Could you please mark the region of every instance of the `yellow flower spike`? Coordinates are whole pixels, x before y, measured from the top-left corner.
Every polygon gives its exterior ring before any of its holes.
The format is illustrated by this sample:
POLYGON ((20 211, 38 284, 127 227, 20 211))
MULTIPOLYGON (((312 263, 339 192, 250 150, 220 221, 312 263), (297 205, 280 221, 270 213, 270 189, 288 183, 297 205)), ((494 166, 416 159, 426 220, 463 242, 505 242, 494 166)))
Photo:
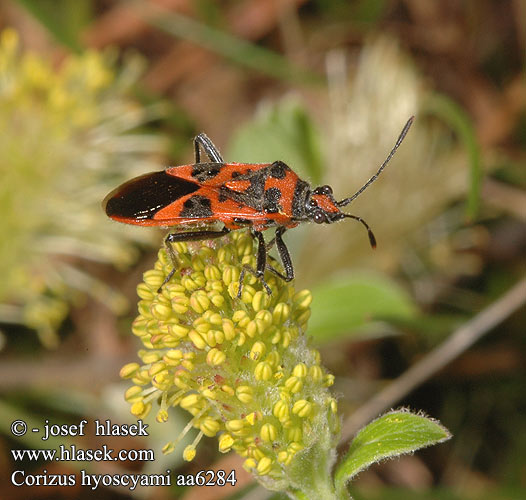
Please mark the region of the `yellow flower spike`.
POLYGON ((270 364, 266 362, 259 362, 256 366, 254 370, 254 375, 256 380, 261 381, 268 381, 272 379, 273 374, 273 370, 270 364))
POLYGON ((140 401, 142 401, 143 397, 143 388, 139 386, 132 386, 126 390, 125 395, 125 400, 130 403, 134 403, 140 401))
POLYGON ((183 359, 181 362, 181 366, 183 367, 189 372, 193 371, 194 367, 195 366, 193 362, 187 359, 183 359))
POLYGON ((295 315, 296 322, 303 328, 305 328, 310 317, 311 313, 310 309, 306 309, 308 310, 304 310, 301 314, 295 315))
POLYGON ((308 400, 302 399, 295 402, 292 408, 292 413, 297 416, 301 418, 305 418, 311 415, 313 410, 313 405, 308 400))
POLYGON ((298 363, 294 368, 292 372, 295 377, 302 378, 306 377, 308 372, 307 366, 303 363, 298 363))
POLYGON ((261 420, 262 416, 260 412, 250 412, 245 418, 245 419, 250 425, 254 425, 258 420, 261 420))
POLYGON ((230 341, 234 339, 236 335, 234 324, 232 320, 228 319, 222 319, 222 329, 224 334, 227 341, 230 341))
POLYGON ((251 320, 246 327, 246 333, 250 338, 254 338, 256 335, 258 331, 258 326, 256 321, 255 320, 251 320))
POLYGON ((257 464, 257 463, 253 458, 249 458, 245 460, 243 464, 243 468, 249 472, 253 472, 251 471, 256 468, 257 464))
POLYGON ((222 280, 227 287, 228 287, 232 284, 238 284, 239 280, 240 271, 234 266, 225 266, 225 267, 222 274, 222 280))
MULTIPOLYGON (((206 279, 203 273, 201 272, 195 272, 191 274, 191 279, 195 282, 199 289, 200 288, 204 288, 206 284, 206 279)), ((202 292, 206 295, 205 291, 202 292)))
POLYGON ((176 337, 178 339, 184 339, 188 334, 190 330, 189 328, 182 325, 176 324, 172 324, 170 325, 169 326, 169 333, 176 337))
MULTIPOLYGON (((247 279, 246 277, 245 279, 245 283, 242 289, 241 299, 240 300, 245 304, 251 304, 254 296, 255 290, 253 287, 246 283, 247 279)), ((237 284, 232 284, 231 287, 232 289, 232 285, 234 285, 235 297, 237 297, 238 289, 238 284, 236 283, 237 284)))
POLYGON ((232 319, 233 323, 236 323, 239 327, 244 328, 248 325, 251 320, 250 316, 248 314, 245 310, 237 310, 232 314, 232 319))
POLYGON ((274 345, 280 343, 281 339, 281 333, 279 329, 276 328, 271 331, 269 331, 270 336, 269 334, 270 342, 274 345))
POLYGON ((287 448, 288 453, 293 455, 304 449, 304 446, 301 444, 297 442, 293 442, 289 444, 287 448))
POLYGON ((224 342, 225 338, 224 334, 222 331, 218 330, 210 330, 207 334, 207 342, 210 347, 214 347, 218 344, 220 345, 224 342))
POLYGON ((275 426, 270 423, 266 423, 261 426, 260 432, 260 436, 263 441, 268 442, 272 442, 276 440, 278 435, 278 432, 275 426))
POLYGON ((135 363, 129 363, 123 366, 121 369, 119 374, 120 378, 127 379, 132 378, 137 372, 140 368, 140 366, 138 363, 134 362, 135 363))
POLYGON ((184 449, 183 454, 183 458, 184 460, 189 462, 193 460, 195 458, 196 454, 196 449, 193 445, 189 445, 184 449))
POLYGON ((214 334, 214 330, 210 330, 202 337, 204 337, 209 347, 215 347, 217 344, 216 338, 214 334))
MULTIPOLYGON (((171 243, 173 250, 178 254, 187 254, 188 252, 188 246, 187 242, 180 242, 182 241, 178 242, 171 243)), ((170 264, 170 262, 167 258, 167 264, 170 264)))
POLYGON ((204 320, 203 321, 198 323, 196 322, 198 321, 194 322, 194 327, 197 332, 202 335, 206 335, 211 328, 213 328, 211 324, 204 320))
POLYGON ((289 318, 290 314, 290 308, 288 304, 281 302, 275 306, 272 315, 272 320, 274 324, 278 326, 282 324, 289 318))
POLYGON ((205 262, 204 261, 201 257, 201 256, 197 254, 198 255, 194 255, 191 259, 192 266, 195 271, 204 271, 206 266, 205 262))
POLYGON ((315 382, 320 382, 323 378, 323 371, 319 365, 314 365, 309 367, 308 371, 308 375, 311 380, 315 382))
POLYGON ((159 410, 156 416, 156 421, 159 423, 163 423, 167 421, 168 419, 168 412, 165 410, 159 410))
POLYGON ((133 321, 132 326, 132 333, 135 335, 139 337, 143 337, 144 336, 149 335, 147 328, 147 325, 148 321, 144 318, 140 316, 133 321))
POLYGON ((252 308, 257 312, 267 307, 269 301, 268 299, 268 295, 266 291, 262 291, 260 290, 255 293, 252 300, 252 308))
POLYGON ((208 437, 214 437, 221 428, 221 424, 212 418, 211 417, 207 417, 200 423, 199 427, 203 434, 208 437))
POLYGON ((146 417, 149 413, 152 407, 151 403, 144 404, 143 402, 137 402, 133 404, 132 405, 130 411, 135 417, 142 419, 146 417))
POLYGON ((152 305, 151 301, 141 300, 138 304, 138 309, 140 316, 144 319, 149 319, 153 318, 150 308, 152 305))
POLYGON ((221 279, 222 275, 220 270, 217 266, 213 265, 207 265, 204 269, 204 274, 208 281, 217 280, 217 281, 221 279))
POLYGON ((282 400, 278 400, 274 405, 272 409, 272 414, 281 422, 289 420, 290 414, 288 403, 282 400))
POLYGON ((301 379, 295 376, 290 376, 285 382, 285 386, 290 392, 294 394, 298 393, 302 390, 303 386, 303 383, 301 379))
POLYGON ((226 393, 230 396, 234 396, 236 393, 234 389, 230 386, 225 384, 220 387, 221 390, 226 393))
POLYGON ((255 319, 258 323, 259 328, 261 329, 259 333, 263 333, 266 329, 272 325, 272 315, 269 310, 264 309, 259 311, 258 311, 255 317, 255 319))
POLYGON ((259 475, 268 475, 272 468, 272 461, 273 460, 268 457, 263 457, 258 463, 256 468, 259 475))
POLYGON ((246 404, 250 403, 253 399, 253 397, 254 391, 252 387, 248 386, 238 386, 235 392, 236 396, 241 402, 246 404))
POLYGON ((218 349, 216 348, 212 348, 208 353, 206 357, 206 363, 211 366, 217 366, 223 364, 226 360, 226 354, 218 349))
POLYGON ((189 276, 185 276, 181 278, 181 283, 185 288, 187 291, 192 292, 198 289, 199 287, 198 283, 197 283, 189 276))
POLYGON ((163 360, 167 365, 175 366, 178 365, 183 358, 183 352, 179 349, 171 349, 164 353, 163 360))
POLYGON ((189 303, 190 301, 188 297, 184 297, 176 296, 171 301, 171 305, 172 309, 175 313, 179 315, 183 315, 187 313, 189 309, 189 303))
POLYGON ((141 299, 148 300, 152 300, 155 298, 155 294, 152 290, 151 286, 150 286, 145 283, 142 283, 137 286, 137 294, 141 299))
POLYGON ((202 314, 209 309, 210 305, 210 300, 206 294, 203 290, 198 290, 191 295, 190 301, 190 305, 193 310, 198 314, 202 314))
POLYGON ((247 339, 247 337, 244 332, 239 332, 237 343, 238 348, 239 347, 243 346, 247 339))
POLYGON ((216 396, 216 391, 213 390, 209 388, 202 388, 204 389, 200 390, 202 396, 206 398, 211 400, 215 400, 216 396))
POLYGON ((159 361, 153 364, 152 364, 148 372, 150 377, 153 377, 157 375, 166 370, 166 365, 163 361, 159 361))
POLYGON ((291 456, 287 451, 279 451, 277 455, 277 461, 282 464, 287 465, 289 464, 292 457, 291 456))
POLYGON ((180 369, 182 370, 178 370, 174 376, 174 385, 179 388, 185 390, 189 388, 190 387, 191 375, 185 370, 180 369))
POLYGON ((216 326, 220 326, 223 324, 223 320, 222 316, 218 313, 212 313, 208 318, 208 322, 213 325, 216 326))
POLYGON ((225 432, 226 433, 222 433, 219 439, 219 444, 218 448, 221 453, 225 453, 231 450, 233 445, 234 445, 235 440, 234 439, 230 434, 225 432))
POLYGON ((286 429, 286 431, 287 439, 294 442, 300 442, 303 436, 302 428, 299 426, 292 426, 286 429))
MULTIPOLYGON (((176 272, 159 294, 155 286, 139 286, 138 291, 141 297, 139 319, 134 322, 134 330, 144 346, 140 355, 141 362, 123 367, 123 373, 137 384, 127 395, 135 413, 141 414, 150 411, 146 406, 157 405, 157 421, 164 421, 174 405, 190 413, 190 420, 177 439, 172 439, 166 449, 171 450, 192 427, 200 429, 198 437, 183 453, 185 459, 194 459, 198 442, 202 436, 215 437, 222 453, 232 450, 245 458, 245 466, 268 484, 288 485, 288 477, 298 449, 316 446, 321 438, 338 426, 338 419, 333 417, 332 400, 323 383, 328 379, 324 370, 311 360, 317 356, 308 345, 297 318, 304 319, 308 307, 309 293, 295 294, 292 285, 266 273, 265 279, 273 293, 269 296, 259 280, 249 273, 245 276, 241 300, 237 298, 242 262, 254 266, 256 261, 252 238, 238 231, 213 242, 192 242, 182 255, 175 251, 183 272, 176 272)), ((163 281, 172 268, 171 259, 162 251, 153 271, 146 276, 153 282, 163 281)), ((325 447, 315 448, 315 457, 325 447)))
MULTIPOLYGON (((147 289, 149 289, 151 294, 155 297, 157 294, 150 291, 152 290, 156 290, 160 287, 164 280, 164 273, 159 270, 148 270, 143 275, 143 279, 144 283, 138 286, 137 291, 139 292, 139 287, 146 285, 147 289)), ((151 300, 146 297, 142 297, 138 292, 139 297, 146 299, 151 300)))
POLYGON ((245 420, 241 419, 232 419, 234 420, 227 421, 225 424, 226 429, 231 432, 238 432, 244 429, 247 425, 245 420))
POLYGON ((189 339, 197 349, 204 349, 207 345, 206 341, 203 338, 197 331, 193 330, 191 330, 188 334, 189 339))
POLYGON ((260 341, 256 341, 253 345, 249 354, 249 356, 252 360, 256 361, 261 359, 265 353, 266 351, 266 347, 264 343, 260 341))
POLYGON ((296 306, 301 309, 308 309, 310 306, 312 302, 312 295, 310 291, 308 290, 303 290, 295 294, 293 300, 296 306))
POLYGON ((166 455, 173 453, 175 449, 175 444, 174 446, 173 442, 170 442, 163 446, 162 451, 163 454, 166 455))
POLYGON ((281 361, 281 357, 278 351, 271 351, 267 356, 265 360, 267 362, 274 368, 277 368, 281 361))
POLYGON ((202 398, 197 394, 194 393, 187 396, 182 399, 179 404, 182 408, 187 409, 194 407, 196 407, 202 402, 202 398))
POLYGON ((147 368, 143 367, 135 374, 133 378, 141 381, 142 384, 146 384, 146 383, 150 382, 151 378, 149 374, 149 370, 147 368))
POLYGON ((292 335, 289 329, 285 329, 282 333, 281 344, 285 349, 289 347, 292 339, 292 335))

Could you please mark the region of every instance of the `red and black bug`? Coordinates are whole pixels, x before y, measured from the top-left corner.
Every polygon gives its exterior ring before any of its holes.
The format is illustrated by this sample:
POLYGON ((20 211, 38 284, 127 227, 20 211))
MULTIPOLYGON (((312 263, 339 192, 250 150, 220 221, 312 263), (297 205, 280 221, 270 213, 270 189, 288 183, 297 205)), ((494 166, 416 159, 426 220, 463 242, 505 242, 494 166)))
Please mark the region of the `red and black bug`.
POLYGON ((289 252, 282 238, 284 232, 303 222, 312 221, 319 224, 329 224, 348 218, 358 220, 367 229, 371 246, 376 247, 376 240, 367 223, 358 216, 343 213, 340 209, 350 203, 375 181, 397 150, 407 133, 413 121, 413 116, 406 123, 389 155, 374 175, 353 195, 340 201, 336 201, 331 187, 326 185, 313 189, 284 163, 280 161, 264 164, 249 164, 225 163, 218 150, 205 134, 200 134, 194 138, 195 164, 171 167, 163 171, 149 173, 130 180, 108 194, 102 203, 107 215, 116 221, 134 225, 176 227, 190 230, 170 233, 164 241, 174 266, 163 285, 171 279, 177 266, 177 259, 171 243, 181 241, 201 240, 221 237, 233 230, 249 227, 258 242, 256 270, 245 266, 240 277, 238 296, 240 296, 245 272, 250 272, 260 279, 269 294, 270 289, 263 278, 266 269, 288 282, 294 278, 294 270, 289 252), (275 244, 285 272, 281 273, 268 263, 268 251, 275 244), (271 227, 276 227, 274 237, 269 243, 265 242, 262 232, 271 227), (209 226, 222 222, 223 228, 217 231, 209 226), (201 162, 201 147, 210 161, 201 162))

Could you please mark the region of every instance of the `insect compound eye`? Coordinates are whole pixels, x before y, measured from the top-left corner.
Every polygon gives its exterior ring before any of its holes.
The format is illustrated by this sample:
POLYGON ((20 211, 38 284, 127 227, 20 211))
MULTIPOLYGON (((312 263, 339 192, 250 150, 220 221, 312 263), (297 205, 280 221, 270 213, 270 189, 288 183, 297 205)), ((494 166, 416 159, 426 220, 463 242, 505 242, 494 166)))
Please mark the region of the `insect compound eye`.
POLYGON ((325 214, 321 211, 317 211, 314 215, 313 218, 314 222, 318 224, 325 223, 327 222, 327 218, 325 214))
POLYGON ((331 187, 327 185, 323 185, 315 189, 314 192, 316 194, 324 195, 328 196, 333 194, 333 191, 331 187))

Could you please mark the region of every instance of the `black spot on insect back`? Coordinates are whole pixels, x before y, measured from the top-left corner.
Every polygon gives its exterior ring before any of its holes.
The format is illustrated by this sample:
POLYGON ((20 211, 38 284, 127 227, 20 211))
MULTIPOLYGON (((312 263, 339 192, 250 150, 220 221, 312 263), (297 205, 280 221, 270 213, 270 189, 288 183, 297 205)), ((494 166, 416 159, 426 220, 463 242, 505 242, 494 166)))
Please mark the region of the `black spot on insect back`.
POLYGON ((205 218, 212 217, 213 213, 211 207, 211 200, 204 196, 196 195, 186 200, 183 205, 183 208, 180 214, 180 217, 189 218, 205 218))
POLYGON ((278 203, 281 198, 282 194, 279 188, 275 187, 272 187, 265 190, 264 195, 263 209, 264 209, 266 213, 275 213, 280 211, 282 206, 278 203))
POLYGON ((192 176, 197 180, 202 183, 212 179, 219 174, 224 164, 220 163, 198 163, 193 165, 192 170, 192 176))
POLYGON ((307 192, 311 189, 308 183, 304 181, 298 179, 294 191, 292 203, 292 213, 294 218, 300 219, 304 219, 306 214, 305 213, 305 203, 307 196, 307 192))
POLYGON ((148 174, 132 179, 119 187, 108 195, 102 204, 108 216, 127 218, 138 220, 151 219, 156 212, 184 196, 192 193, 200 189, 198 184, 170 175, 163 171, 148 174))
POLYGON ((288 166, 287 165, 280 161, 276 161, 269 167, 270 171, 270 176, 274 178, 281 179, 283 179, 286 175, 287 170, 290 170, 288 166))

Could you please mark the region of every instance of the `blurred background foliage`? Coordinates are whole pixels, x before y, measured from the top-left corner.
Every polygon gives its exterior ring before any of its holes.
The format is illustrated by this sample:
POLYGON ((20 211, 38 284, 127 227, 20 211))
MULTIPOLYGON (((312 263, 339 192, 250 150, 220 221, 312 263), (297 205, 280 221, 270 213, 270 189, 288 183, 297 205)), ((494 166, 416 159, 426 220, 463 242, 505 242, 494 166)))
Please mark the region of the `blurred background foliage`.
MULTIPOLYGON (((107 192, 134 175, 192 161, 192 136, 204 130, 229 161, 250 162, 284 161, 312 185, 331 184, 337 197, 350 196, 374 173, 391 148, 408 117, 415 114, 416 122, 384 175, 347 209, 371 224, 379 244, 373 253, 362 225, 349 222, 325 227, 306 225, 285 234, 296 266, 296 288, 309 287, 315 296, 309 333, 320 347, 325 364, 334 374, 348 414, 520 280, 526 269, 526 5, 523 1, 311 0, 140 0, 128 3, 111 0, 7 0, 0 5, 0 166, 2 177, 0 188, 0 341, 0 417, 2 470, 11 470, 9 447, 39 446, 33 439, 15 441, 8 431, 14 417, 37 422, 45 418, 75 423, 80 417, 128 420, 117 376, 122 363, 133 360, 137 346, 128 334, 134 313, 135 287, 162 239, 162 230, 118 225, 106 219, 99 205, 107 192)), ((525 306, 474 347, 399 402, 438 417, 455 435, 450 444, 364 472, 354 486, 355 498, 523 498, 526 492, 525 306)), ((190 467, 224 469, 236 466, 232 458, 219 458, 211 445, 190 467)), ((140 470, 150 472, 179 467, 177 452, 165 458, 156 452, 157 459, 140 470)), ((96 498, 130 498, 129 491, 101 489, 96 498)), ((88 493, 64 489, 61 498, 91 498, 88 493)), ((166 438, 154 435, 140 446, 156 448, 166 438)), ((167 491, 152 489, 141 496, 166 499, 167 491)), ((178 420, 174 417, 161 431, 177 434, 178 420)), ((27 464, 26 468, 53 470, 53 464, 27 464)), ((203 491, 171 492, 189 499, 203 491)), ((31 493, 42 499, 49 494, 36 488, 31 493)), ((10 487, 10 478, 0 476, 0 486, 10 487)), ((231 492, 215 492, 213 498, 227 498, 231 492)))

